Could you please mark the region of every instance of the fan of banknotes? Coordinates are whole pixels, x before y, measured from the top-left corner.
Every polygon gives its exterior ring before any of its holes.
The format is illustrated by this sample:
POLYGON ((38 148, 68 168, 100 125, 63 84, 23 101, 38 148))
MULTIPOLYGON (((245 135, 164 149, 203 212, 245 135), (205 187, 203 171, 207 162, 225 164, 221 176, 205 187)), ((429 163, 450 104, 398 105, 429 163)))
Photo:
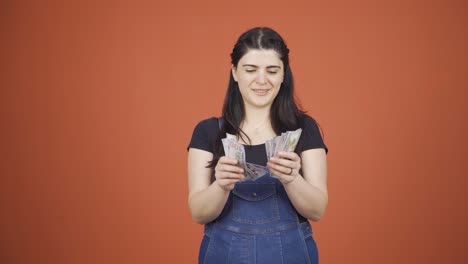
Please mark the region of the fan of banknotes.
MULTIPOLYGON (((244 169, 245 180, 252 180, 254 181, 268 173, 268 168, 264 166, 246 162, 244 145, 238 142, 235 135, 227 133, 225 138, 222 139, 225 156, 236 159, 238 162, 238 166, 244 169)), ((285 132, 280 135, 265 142, 266 152, 268 161, 272 157, 277 156, 279 151, 294 151, 299 139, 303 129, 298 129, 295 131, 291 131, 285 132)), ((270 176, 275 177, 275 174, 270 176)))

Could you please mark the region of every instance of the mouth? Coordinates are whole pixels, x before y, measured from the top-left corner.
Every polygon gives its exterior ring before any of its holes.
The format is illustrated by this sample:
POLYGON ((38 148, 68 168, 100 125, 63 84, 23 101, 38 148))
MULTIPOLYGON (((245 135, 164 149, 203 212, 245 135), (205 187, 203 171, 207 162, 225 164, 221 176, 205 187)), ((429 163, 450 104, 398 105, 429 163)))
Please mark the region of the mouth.
POLYGON ((271 89, 252 89, 253 92, 258 96, 263 96, 267 94, 270 90, 271 89))

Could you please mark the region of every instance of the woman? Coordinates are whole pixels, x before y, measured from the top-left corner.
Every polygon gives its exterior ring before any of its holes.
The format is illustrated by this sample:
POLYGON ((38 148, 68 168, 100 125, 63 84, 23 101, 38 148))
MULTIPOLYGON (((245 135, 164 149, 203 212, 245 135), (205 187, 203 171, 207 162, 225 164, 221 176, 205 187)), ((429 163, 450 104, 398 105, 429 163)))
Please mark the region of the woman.
POLYGON ((318 254, 311 227, 307 219, 318 221, 323 215, 328 203, 326 179, 326 156, 327 150, 315 121, 299 109, 294 99, 293 79, 288 57, 289 51, 280 35, 270 28, 253 28, 240 36, 231 54, 232 69, 221 118, 210 118, 202 121, 196 126, 189 145, 188 166, 189 195, 188 202, 193 219, 198 223, 206 225, 199 253, 199 263, 288 263, 318 263, 318 254), (255 180, 245 180, 244 170, 239 166, 237 160, 225 157, 221 139, 226 137, 226 133, 236 135, 238 142, 244 145, 247 162, 268 167, 270 173, 255 180), (265 142, 287 131, 293 131, 302 127, 302 134, 294 152, 281 152, 275 158, 267 159, 265 142))

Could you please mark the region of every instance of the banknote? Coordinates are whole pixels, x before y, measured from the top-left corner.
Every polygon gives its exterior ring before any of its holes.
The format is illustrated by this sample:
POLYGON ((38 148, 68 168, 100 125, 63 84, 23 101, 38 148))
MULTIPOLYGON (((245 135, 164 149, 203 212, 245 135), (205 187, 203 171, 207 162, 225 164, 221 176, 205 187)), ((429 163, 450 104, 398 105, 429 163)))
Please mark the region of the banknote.
POLYGON ((247 168, 248 168, 251 173, 250 178, 255 181, 257 179, 267 174, 268 172, 268 168, 265 166, 263 166, 251 163, 246 163, 247 168))
POLYGON ((242 181, 250 180, 254 181, 260 177, 265 175, 268 173, 268 169, 264 166, 246 162, 246 158, 244 145, 236 141, 236 136, 227 133, 225 138, 222 139, 223 147, 226 157, 233 158, 238 161, 238 166, 244 169, 244 173, 245 177, 242 181))
MULTIPOLYGON (((280 135, 265 142, 266 152, 267 156, 267 160, 269 160, 273 157, 277 156, 280 151, 285 151, 290 152, 294 151, 300 138, 303 129, 298 129, 294 131, 289 131, 285 132, 280 135)), ((271 177, 278 177, 272 173, 270 173, 271 177)))
POLYGON ((245 169, 245 165, 246 161, 245 160, 245 153, 244 146, 236 141, 232 139, 227 139, 223 142, 223 146, 225 149, 225 153, 227 157, 236 159, 238 162, 238 166, 245 169))
POLYGON ((298 129, 294 131, 288 131, 283 133, 279 136, 273 138, 265 142, 266 151, 268 160, 272 157, 277 156, 280 151, 294 151, 296 147, 302 132, 302 129, 298 129))
POLYGON ((267 159, 268 160, 272 157, 270 151, 271 153, 271 140, 267 140, 265 143, 265 144, 267 159))
POLYGON ((294 151, 300 138, 302 131, 302 129, 298 129, 298 130, 291 132, 289 134, 286 141, 286 145, 284 148, 284 150, 289 152, 294 151))
MULTIPOLYGON (((226 138, 222 138, 223 147, 226 157, 233 158, 238 161, 238 166, 244 169, 245 178, 241 181, 250 180, 254 181, 270 172, 267 167, 256 164, 246 162, 246 157, 244 145, 238 142, 236 136, 231 134, 226 133, 226 138)), ((281 135, 266 141, 265 144, 267 159, 268 161, 272 157, 277 156, 280 151, 294 151, 296 147, 303 129, 298 129, 295 131, 288 131, 281 134, 281 135)), ((277 177, 271 173, 269 174, 273 177, 277 177)))
POLYGON ((231 139, 236 140, 236 136, 228 133, 226 133, 226 137, 227 139, 231 139))

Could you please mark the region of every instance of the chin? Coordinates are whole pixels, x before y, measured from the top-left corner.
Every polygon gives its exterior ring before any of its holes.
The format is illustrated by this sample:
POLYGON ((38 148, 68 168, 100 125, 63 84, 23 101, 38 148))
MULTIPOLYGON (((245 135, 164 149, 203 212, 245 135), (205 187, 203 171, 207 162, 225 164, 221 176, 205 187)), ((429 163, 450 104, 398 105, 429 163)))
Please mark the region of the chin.
POLYGON ((250 105, 251 105, 258 108, 263 108, 268 107, 272 105, 272 102, 268 101, 269 102, 251 102, 250 105))

